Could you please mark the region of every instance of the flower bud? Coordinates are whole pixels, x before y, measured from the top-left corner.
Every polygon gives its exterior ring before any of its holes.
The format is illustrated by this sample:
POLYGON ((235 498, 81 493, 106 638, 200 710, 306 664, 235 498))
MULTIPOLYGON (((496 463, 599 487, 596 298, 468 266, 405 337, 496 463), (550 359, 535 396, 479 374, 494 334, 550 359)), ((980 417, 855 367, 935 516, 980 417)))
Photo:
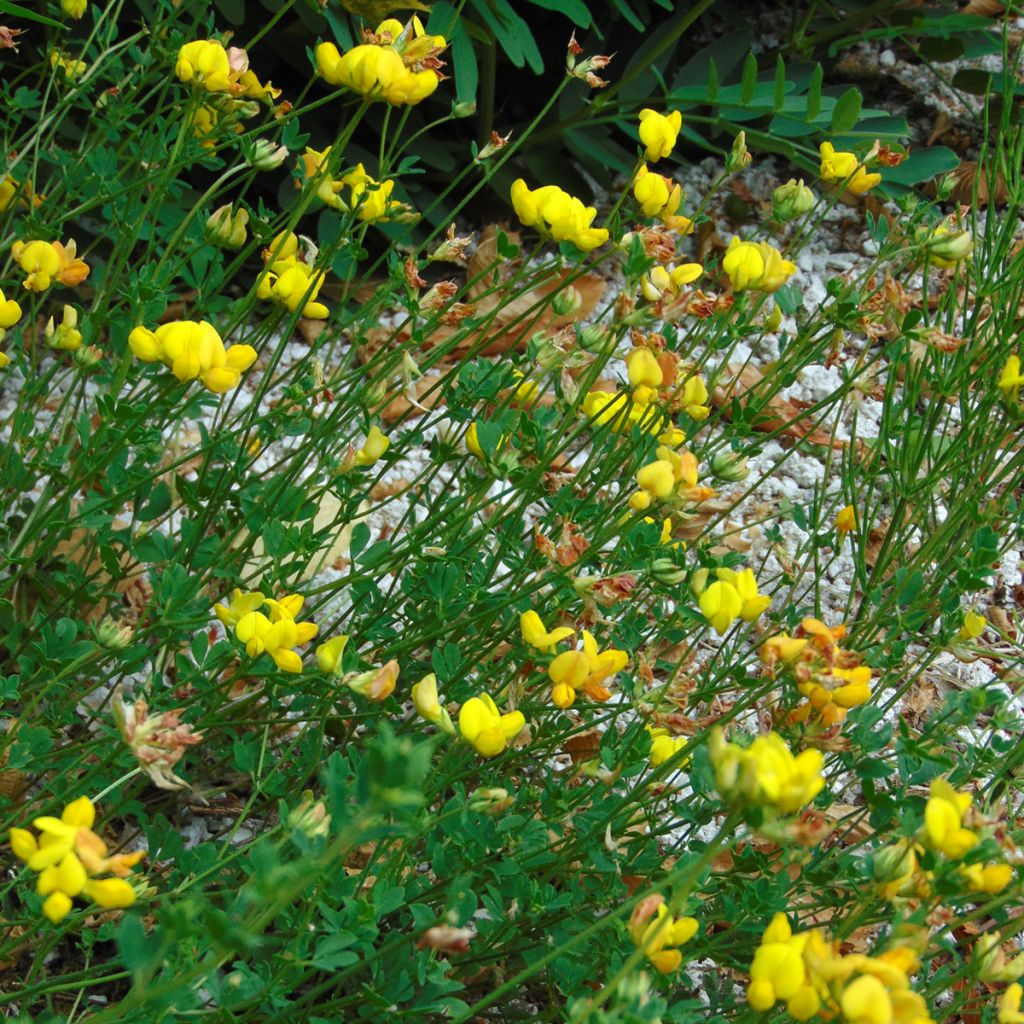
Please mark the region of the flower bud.
POLYGON ((341 676, 342 655, 349 639, 348 635, 340 635, 330 639, 316 648, 316 658, 319 669, 323 672, 337 676, 341 676))
POLYGON ((234 249, 242 248, 247 240, 247 226, 249 219, 248 211, 241 208, 234 212, 230 204, 225 204, 213 212, 206 222, 205 229, 207 240, 214 244, 225 248, 234 249))
POLYGON ((469 117, 476 113, 477 106, 474 101, 461 101, 452 103, 451 113, 454 118, 460 119, 469 117))
POLYGON ((802 215, 814 207, 816 200, 813 192, 805 185, 803 180, 792 179, 775 189, 772 196, 772 213, 775 220, 785 223, 802 215))
POLYGON ((110 618, 106 616, 96 628, 96 640, 99 645, 109 650, 122 650, 128 647, 132 640, 134 632, 131 626, 120 625, 110 618))
POLYGON ((282 165, 289 155, 287 148, 282 145, 277 145, 265 139, 259 139, 245 156, 250 166, 259 171, 268 171, 276 169, 282 165))
POLYGON ((80 348, 74 351, 73 357, 76 363, 84 369, 93 369, 97 367, 102 360, 103 356, 102 350, 95 346, 92 345, 80 348))
POLYGON ((664 584, 672 586, 681 584, 686 578, 688 574, 687 570, 676 565, 671 558, 661 557, 653 560, 651 564, 651 574, 654 579, 664 584))
POLYGON ((82 334, 78 329, 78 311, 72 306, 65 304, 63 308, 62 321, 60 325, 55 325, 54 317, 50 318, 45 328, 44 333, 52 347, 74 352, 81 347, 83 338, 82 334))
POLYGON ((749 166, 752 161, 752 156, 746 146, 744 131, 740 131, 736 137, 726 161, 726 172, 735 173, 749 166))
POLYGON ((303 790, 301 802, 288 814, 287 823, 290 828, 302 832, 307 838, 312 839, 318 836, 328 836, 331 822, 331 815, 327 813, 323 800, 314 801, 312 790, 303 790))
POLYGON ((747 478, 749 471, 746 457, 730 451, 722 451, 713 456, 710 462, 710 467, 713 474, 721 479, 732 482, 739 482, 747 478))
POLYGON ((596 324, 591 324, 581 329, 578 334, 580 347, 589 352, 599 353, 606 349, 613 341, 613 336, 609 328, 596 324))
POLYGON ((926 241, 927 248, 935 265, 939 267, 948 267, 970 256, 973 249, 973 241, 969 232, 964 230, 952 230, 944 226, 940 226, 934 230, 926 241))
POLYGON ((469 797, 468 805, 470 810, 490 814, 496 814, 506 809, 514 803, 514 799, 505 788, 478 788, 469 797))
POLYGON ((552 311, 559 316, 565 316, 576 312, 583 306, 583 298, 579 290, 572 286, 557 291, 552 302, 552 311))
POLYGON ((350 676, 344 680, 345 684, 355 692, 372 701, 379 702, 385 700, 394 691, 399 673, 398 661, 393 659, 384 665, 366 672, 350 676))
POLYGON ((710 573, 707 568, 699 568, 692 573, 690 581, 690 590, 698 599, 707 587, 710 573))

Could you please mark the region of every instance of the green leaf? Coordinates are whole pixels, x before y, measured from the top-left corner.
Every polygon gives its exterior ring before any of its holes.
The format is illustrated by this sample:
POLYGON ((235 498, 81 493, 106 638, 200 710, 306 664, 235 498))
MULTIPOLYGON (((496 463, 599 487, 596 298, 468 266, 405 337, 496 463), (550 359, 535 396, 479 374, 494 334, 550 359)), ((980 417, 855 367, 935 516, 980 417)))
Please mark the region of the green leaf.
POLYGON ((719 88, 719 79, 717 65, 713 58, 711 60, 708 69, 707 99, 709 103, 714 103, 717 99, 719 88))
POLYGON ((528 0, 533 4, 546 10, 554 11, 563 14, 571 20, 580 28, 588 28, 592 23, 591 14, 582 0, 528 0))
POLYGON ((860 91, 855 87, 851 87, 837 101, 832 113, 831 126, 832 132, 839 134, 851 130, 856 124, 860 116, 862 104, 862 97, 860 91))
POLYGON ((781 54, 778 54, 775 73, 775 92, 773 108, 776 111, 780 110, 785 102, 786 80, 786 67, 785 62, 781 54))
POLYGON ((823 71, 821 64, 816 64, 808 88, 806 114, 808 120, 814 120, 821 111, 823 71))
POLYGON ((0 0, 0 15, 19 17, 55 28, 64 29, 64 25, 57 21, 14 3, 9 0, 0 0))
POLYGON ((899 166, 882 168, 883 182, 907 185, 913 185, 930 180, 936 176, 947 173, 959 166, 960 160, 956 153, 946 147, 941 146, 913 151, 899 166))
POLYGON ((476 102, 479 72, 474 46, 460 24, 451 38, 451 49, 456 98, 460 102, 476 102))
POLYGON ((741 85, 739 103, 745 107, 753 98, 756 89, 758 69, 757 60, 752 51, 747 57, 744 64, 741 80, 741 85))

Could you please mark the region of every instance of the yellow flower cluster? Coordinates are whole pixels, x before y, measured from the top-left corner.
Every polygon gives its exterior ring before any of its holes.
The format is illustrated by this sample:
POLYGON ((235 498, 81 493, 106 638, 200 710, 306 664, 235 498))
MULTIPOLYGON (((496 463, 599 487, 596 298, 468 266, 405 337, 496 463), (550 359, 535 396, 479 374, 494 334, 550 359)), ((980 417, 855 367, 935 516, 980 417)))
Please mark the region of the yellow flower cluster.
POLYGON ((869 173, 854 153, 845 151, 836 151, 832 143, 824 142, 820 146, 820 176, 824 181, 842 183, 847 190, 857 195, 862 195, 881 182, 881 175, 877 173, 869 173))
POLYGON ((754 290, 772 293, 781 288, 797 269, 794 263, 784 258, 779 250, 767 242, 742 241, 738 236, 733 236, 722 262, 723 269, 728 276, 734 291, 754 290))
POLYGON ((678 948, 691 940, 698 930, 698 921, 692 917, 671 917, 661 894, 654 894, 640 901, 632 912, 627 930, 634 944, 660 973, 667 974, 675 971, 682 965, 682 955, 678 948))
POLYGON ((69 287, 77 286, 88 277, 90 269, 84 260, 77 258, 77 244, 72 238, 66 245, 58 241, 16 241, 12 247, 12 256, 27 277, 22 284, 28 290, 39 292, 47 290, 55 281, 69 287))
POLYGON ((703 266, 697 262, 665 266, 656 265, 641 279, 641 293, 648 301, 657 302, 666 297, 673 298, 677 297, 685 286, 697 280, 704 272, 703 266))
POLYGON ((327 275, 322 271, 315 271, 299 253, 299 239, 293 232, 283 232, 273 239, 270 246, 263 254, 266 268, 257 280, 257 296, 262 299, 268 299, 283 305, 291 311, 301 310, 301 315, 310 319, 325 319, 329 314, 328 307, 316 300, 327 275))
POLYGON ((175 73, 182 82, 189 83, 210 93, 226 93, 233 97, 270 101, 280 96, 280 90, 273 87, 271 83, 262 84, 254 72, 249 69, 248 55, 244 49, 233 47, 226 49, 219 41, 207 39, 192 41, 181 46, 175 65, 175 73))
POLYGON ((773 732, 755 738, 748 748, 726 741, 722 729, 715 727, 710 735, 709 750, 719 793, 727 800, 776 810, 784 814, 795 813, 811 802, 824 786, 821 770, 823 759, 819 751, 808 748, 795 757, 782 738, 773 732))
POLYGON ((243 344, 226 348, 217 330, 209 322, 183 320, 162 324, 154 331, 140 325, 131 331, 128 341, 133 354, 143 362, 161 362, 170 368, 180 382, 199 379, 207 389, 218 395, 238 386, 242 373, 256 361, 257 353, 251 346, 243 344))
POLYGON ((694 229, 693 221, 677 212, 684 198, 681 185, 670 178, 650 171, 645 163, 641 165, 633 180, 633 194, 645 217, 658 219, 665 227, 684 235, 691 233, 694 229))
POLYGON ((382 100, 393 105, 415 105, 430 96, 438 87, 440 80, 439 69, 443 66, 437 55, 448 45, 444 37, 428 35, 417 17, 413 17, 407 27, 396 19, 388 19, 381 23, 374 34, 374 42, 357 45, 342 55, 333 43, 327 42, 318 45, 314 54, 320 75, 330 84, 347 88, 371 101, 382 100))
POLYGON ((332 178, 328 172, 331 150, 329 146, 321 152, 307 147, 302 159, 302 170, 307 181, 318 180, 317 195, 326 205, 341 211, 352 212, 364 223, 386 222, 395 214, 406 210, 405 205, 391 199, 395 183, 390 179, 379 182, 367 174, 362 162, 339 178, 332 178), (343 191, 347 188, 349 192, 348 199, 344 198, 343 191))
POLYGON ((789 1016, 802 1022, 819 1013, 825 1019, 838 1019, 850 1024, 930 1024, 931 1020, 924 999, 910 988, 909 976, 919 967, 916 955, 908 946, 895 946, 875 956, 857 953, 840 955, 836 945, 821 928, 795 934, 785 914, 778 912, 764 932, 751 964, 747 999, 753 1009, 766 1013, 778 1002, 784 1002, 789 1016))
POLYGON ((595 207, 586 207, 580 200, 554 185, 543 186, 531 191, 520 177, 511 186, 511 201, 516 214, 522 223, 556 242, 569 241, 580 249, 589 252, 607 241, 609 234, 608 229, 591 227, 596 213, 595 207))
POLYGON ((712 497, 714 489, 698 485, 698 464, 695 455, 688 451, 679 451, 663 443, 656 450, 656 459, 641 468, 636 475, 637 490, 629 499, 629 505, 636 512, 646 511, 655 501, 671 503, 681 510, 712 497))
POLYGON ((109 856, 106 844, 92 829, 96 815, 92 801, 84 795, 66 806, 60 818, 45 816, 33 820, 38 837, 27 829, 11 828, 9 837, 13 853, 32 870, 38 872, 37 891, 44 899, 42 910, 45 916, 54 923, 61 921, 71 911, 74 897, 83 896, 104 908, 124 908, 132 905, 137 897, 132 885, 126 880, 132 869, 145 855, 145 851, 109 856), (98 877, 111 873, 113 878, 98 877))
POLYGON ((827 728, 840 723, 846 718, 848 709, 864 704, 870 697, 871 668, 861 664, 861 655, 840 648, 838 641, 845 636, 845 625, 830 627, 816 619, 806 616, 792 637, 785 633, 774 635, 762 644, 759 653, 760 659, 774 675, 782 669, 792 676, 800 693, 807 698, 807 703, 795 711, 791 717, 796 721, 806 720, 813 711, 827 728))
POLYGON ((285 595, 280 601, 266 597, 262 592, 245 592, 235 588, 229 605, 215 604, 214 610, 222 624, 229 629, 233 629, 237 639, 245 645, 247 654, 253 659, 266 652, 280 670, 291 673, 300 673, 302 669, 301 655, 292 648, 307 643, 318 634, 317 624, 295 620, 305 600, 298 594, 285 595))
POLYGON ((37 207, 43 203, 43 197, 35 195, 29 183, 25 182, 20 183, 10 175, 0 178, 0 212, 4 212, 17 203, 27 207, 37 207))
POLYGON ((590 391, 580 404, 580 413, 595 425, 606 426, 617 432, 627 432, 635 426, 645 433, 660 434, 666 426, 667 416, 655 404, 640 404, 630 400, 629 394, 622 392, 590 391))
MULTIPOLYGON (((574 705, 577 691, 582 689, 593 701, 605 702, 612 694, 603 683, 627 666, 629 655, 625 652, 612 647, 600 652, 596 639, 585 628, 581 633, 583 649, 558 652, 547 667, 548 676, 553 684, 551 694, 553 703, 563 709, 574 705)), ((553 654, 557 644, 575 635, 575 629, 561 625, 548 632, 536 610, 529 610, 520 616, 520 627, 523 640, 540 654, 547 655, 553 654)))

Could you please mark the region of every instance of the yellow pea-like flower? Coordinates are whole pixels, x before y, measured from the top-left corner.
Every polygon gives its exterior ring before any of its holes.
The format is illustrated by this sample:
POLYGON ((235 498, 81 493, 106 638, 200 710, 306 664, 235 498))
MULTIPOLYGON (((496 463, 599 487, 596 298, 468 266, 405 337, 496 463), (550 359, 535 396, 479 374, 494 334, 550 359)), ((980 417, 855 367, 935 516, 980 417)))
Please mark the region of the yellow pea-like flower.
POLYGON ((666 115, 645 107, 639 114, 639 134, 641 143, 645 146, 645 156, 648 161, 655 162, 670 155, 674 149, 682 123, 682 113, 675 109, 666 115))

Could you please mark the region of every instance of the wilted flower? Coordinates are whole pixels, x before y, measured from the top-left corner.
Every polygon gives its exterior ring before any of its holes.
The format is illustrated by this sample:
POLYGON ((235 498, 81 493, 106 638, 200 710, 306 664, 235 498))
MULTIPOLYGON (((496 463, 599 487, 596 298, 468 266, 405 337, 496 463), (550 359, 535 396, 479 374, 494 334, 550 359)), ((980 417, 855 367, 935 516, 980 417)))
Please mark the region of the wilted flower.
POLYGON ((175 773, 173 768, 184 754, 186 747, 201 743, 204 733, 195 731, 191 725, 182 722, 180 716, 183 709, 179 708, 151 715, 145 700, 140 698, 128 703, 119 690, 112 703, 113 716, 121 735, 142 767, 156 786, 168 790, 188 789, 189 784, 175 773))
POLYGON ((383 665, 361 673, 357 673, 344 677, 343 683, 355 692, 372 701, 379 702, 384 700, 393 693, 400 671, 398 661, 393 659, 383 665))

